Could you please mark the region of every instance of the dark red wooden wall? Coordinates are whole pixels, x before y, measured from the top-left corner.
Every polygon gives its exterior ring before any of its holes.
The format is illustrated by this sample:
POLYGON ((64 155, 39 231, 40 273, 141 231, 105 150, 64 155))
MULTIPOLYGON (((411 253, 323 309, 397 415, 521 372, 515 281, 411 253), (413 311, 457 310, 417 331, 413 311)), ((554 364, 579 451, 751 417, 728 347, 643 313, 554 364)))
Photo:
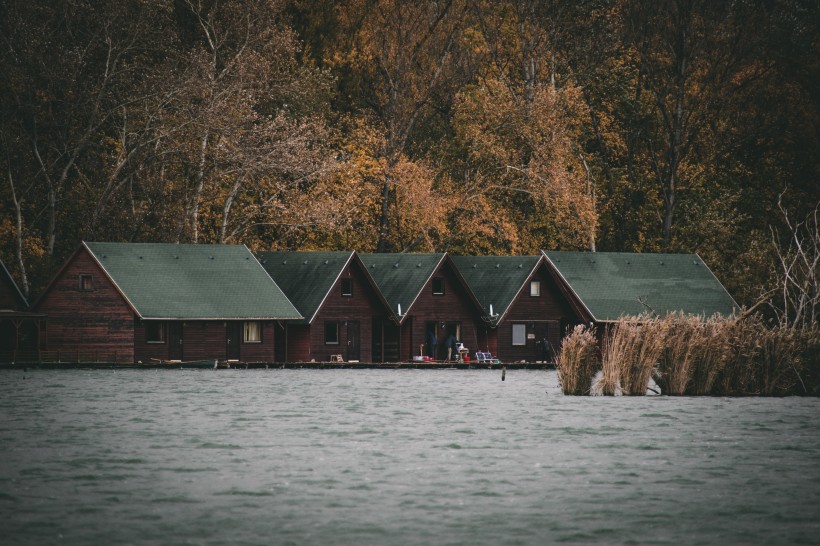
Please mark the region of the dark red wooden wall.
POLYGON ((351 322, 358 322, 358 339, 359 351, 358 360, 362 362, 374 362, 373 347, 373 317, 386 317, 385 308, 357 262, 353 260, 348 264, 332 287, 310 326, 296 325, 289 326, 288 339, 288 358, 292 361, 308 362, 312 360, 319 361, 328 361, 332 355, 341 355, 347 361, 353 356, 348 351, 347 340, 351 322), (339 322, 339 344, 325 344, 325 322, 339 322), (350 279, 352 283, 352 296, 341 295, 341 279, 350 279))
POLYGON ((546 335, 554 350, 558 350, 566 326, 580 321, 569 305, 553 279, 546 269, 546 265, 541 265, 526 282, 517 295, 504 318, 494 330, 493 354, 503 361, 525 361, 530 362, 542 360, 541 336, 546 335), (525 346, 512 346, 512 325, 517 323, 526 325, 527 340, 525 346), (541 296, 530 296, 530 283, 533 279, 541 282, 541 296))
MULTIPOLYGON (((154 359, 163 360, 178 356, 187 361, 195 360, 218 359, 222 360, 227 358, 227 327, 225 321, 192 320, 180 322, 182 341, 181 355, 173 355, 171 345, 172 341, 167 335, 163 343, 149 343, 146 338, 145 321, 138 320, 135 327, 135 350, 136 360, 146 363, 154 359)), ((239 360, 246 362, 260 362, 271 363, 276 361, 274 351, 276 326, 274 321, 262 321, 262 338, 260 342, 239 342, 239 360)), ((242 321, 235 321, 240 324, 239 333, 243 332, 242 321)), ((165 321, 168 329, 171 321, 165 321)))
POLYGON ((72 257, 37 304, 37 312, 48 314, 44 344, 46 350, 52 352, 59 351, 67 355, 68 359, 80 354, 84 360, 93 359, 132 362, 134 358, 134 330, 135 316, 131 308, 87 251, 83 247, 72 257), (93 290, 80 291, 79 278, 81 274, 92 274, 93 290))
POLYGON ((461 340, 473 356, 479 345, 478 329, 477 324, 480 319, 480 312, 448 262, 444 261, 424 287, 415 302, 410 309, 402 327, 400 360, 407 361, 420 354, 420 346, 425 343, 426 325, 428 321, 436 322, 437 343, 440 346, 446 342, 446 335, 441 327, 441 323, 461 323, 461 340), (432 289, 432 278, 441 277, 444 282, 444 295, 434 295, 432 289))

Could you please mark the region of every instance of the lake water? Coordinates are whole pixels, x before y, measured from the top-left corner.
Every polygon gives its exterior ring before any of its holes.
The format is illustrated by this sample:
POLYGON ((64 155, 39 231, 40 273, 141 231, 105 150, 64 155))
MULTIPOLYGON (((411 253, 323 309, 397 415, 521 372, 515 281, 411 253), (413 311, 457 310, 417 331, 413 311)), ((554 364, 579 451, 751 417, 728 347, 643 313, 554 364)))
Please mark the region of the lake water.
POLYGON ((430 544, 665 543, 744 544, 817 543, 820 539, 820 399, 777 399, 564 397, 559 391, 555 371, 508 371, 503 383, 499 371, 342 370, 276 370, 37 370, 0 372, 0 541, 4 544, 430 544))

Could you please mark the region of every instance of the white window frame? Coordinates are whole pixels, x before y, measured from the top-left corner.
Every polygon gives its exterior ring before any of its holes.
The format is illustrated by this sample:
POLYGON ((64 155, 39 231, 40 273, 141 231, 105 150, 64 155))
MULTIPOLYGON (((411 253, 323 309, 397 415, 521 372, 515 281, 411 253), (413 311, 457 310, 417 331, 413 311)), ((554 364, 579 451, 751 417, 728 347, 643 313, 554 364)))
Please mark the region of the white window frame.
POLYGON ((243 343, 262 343, 262 325, 261 321, 244 321, 243 330, 243 343))
POLYGON ((541 293, 541 280, 532 280, 530 283, 530 297, 540 297, 541 293))
POLYGON ((526 346, 527 342, 527 325, 523 323, 514 323, 511 325, 512 331, 512 346, 526 346))

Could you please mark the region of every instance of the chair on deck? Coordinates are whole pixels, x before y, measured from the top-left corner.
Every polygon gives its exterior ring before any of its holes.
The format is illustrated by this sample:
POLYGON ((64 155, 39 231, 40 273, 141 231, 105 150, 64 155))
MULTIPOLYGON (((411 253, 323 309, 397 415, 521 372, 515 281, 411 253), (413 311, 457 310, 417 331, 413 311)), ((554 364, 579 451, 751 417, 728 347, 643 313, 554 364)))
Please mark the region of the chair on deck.
POLYGON ((501 364, 501 361, 493 356, 491 352, 476 352, 476 362, 480 364, 501 364))

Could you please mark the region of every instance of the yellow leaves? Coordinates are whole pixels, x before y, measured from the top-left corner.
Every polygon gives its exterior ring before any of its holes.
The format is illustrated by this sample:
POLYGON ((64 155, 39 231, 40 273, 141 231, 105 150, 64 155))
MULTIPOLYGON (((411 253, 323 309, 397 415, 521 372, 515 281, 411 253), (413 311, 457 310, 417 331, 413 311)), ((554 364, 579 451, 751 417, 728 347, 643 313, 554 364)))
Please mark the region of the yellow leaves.
POLYGON ((487 80, 483 86, 465 90, 457 97, 455 119, 456 133, 468 151, 470 164, 475 166, 483 176, 483 187, 475 191, 488 192, 497 198, 495 209, 508 208, 510 217, 520 217, 522 231, 531 233, 532 241, 523 243, 524 247, 573 248, 587 248, 597 228, 597 215, 585 168, 578 155, 583 108, 580 90, 571 86, 559 89, 546 85, 537 87, 530 102, 514 92, 500 80, 487 80), (543 225, 534 225, 517 211, 532 208, 535 215, 543 219, 543 225))

